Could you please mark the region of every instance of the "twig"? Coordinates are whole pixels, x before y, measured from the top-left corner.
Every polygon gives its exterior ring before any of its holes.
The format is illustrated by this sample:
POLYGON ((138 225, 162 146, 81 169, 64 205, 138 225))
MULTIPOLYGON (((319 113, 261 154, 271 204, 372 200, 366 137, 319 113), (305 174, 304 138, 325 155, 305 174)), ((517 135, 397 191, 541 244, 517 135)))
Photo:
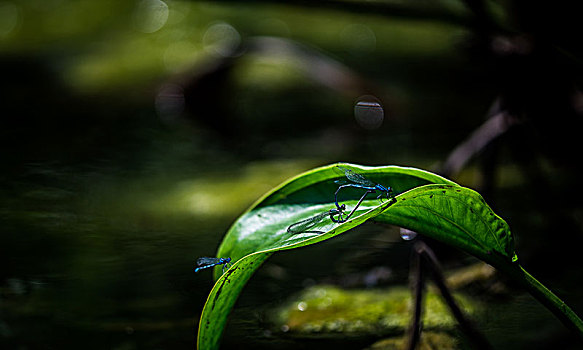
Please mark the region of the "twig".
POLYGON ((411 287, 413 291, 414 301, 414 312, 408 332, 408 340, 406 350, 414 350, 419 343, 422 326, 422 311, 425 282, 425 278, 423 268, 423 262, 420 255, 414 250, 411 259, 411 273, 410 275, 411 287))
POLYGON ((472 158, 483 150, 486 146, 509 130, 510 127, 518 123, 518 120, 505 111, 499 109, 500 102, 498 98, 493 105, 494 113, 463 142, 452 151, 443 165, 442 165, 440 173, 446 176, 452 176, 458 173, 472 158))
POLYGON ((466 318, 463 312, 457 304, 445 283, 438 260, 431 249, 426 244, 421 241, 417 241, 414 248, 419 255, 425 259, 425 265, 429 268, 434 282, 440 291, 445 302, 456 319, 460 327, 463 332, 475 346, 476 349, 485 350, 491 350, 492 348, 488 341, 475 327, 470 320, 466 318))

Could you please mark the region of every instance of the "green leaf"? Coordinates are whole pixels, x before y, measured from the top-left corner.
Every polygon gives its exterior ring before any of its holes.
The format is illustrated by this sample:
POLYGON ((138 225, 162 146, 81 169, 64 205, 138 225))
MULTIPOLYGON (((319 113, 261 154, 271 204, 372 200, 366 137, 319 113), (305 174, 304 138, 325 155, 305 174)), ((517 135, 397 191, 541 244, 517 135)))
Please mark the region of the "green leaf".
POLYGON ((399 226, 421 233, 467 252, 497 267, 501 264, 517 261, 517 257, 514 251, 514 241, 507 223, 493 212, 478 193, 470 189, 458 186, 444 185, 426 185, 412 190, 405 196, 399 197, 395 204, 377 216, 374 220, 399 226))
MULTIPOLYGON (((254 252, 295 248, 308 244, 313 244, 352 227, 346 224, 328 235, 309 234, 289 235, 286 230, 289 225, 334 208, 334 193, 339 186, 333 181, 345 178, 344 173, 337 170, 338 165, 351 168, 375 182, 392 187, 394 194, 403 193, 413 188, 429 184, 443 184, 459 186, 453 182, 442 177, 420 169, 394 166, 370 167, 348 164, 336 164, 315 169, 290 179, 267 194, 253 205, 232 225, 219 248, 217 256, 229 256, 234 261, 254 252)), ((364 191, 357 189, 345 189, 339 195, 338 199, 350 208, 357 202, 353 199, 361 196, 364 191)), ((379 206, 379 201, 370 195, 371 200, 365 200, 354 215, 359 215, 379 206)), ((326 231, 334 226, 328 220, 329 226, 317 228, 321 231, 326 231)), ((221 270, 215 268, 215 278, 219 277, 221 270)))
MULTIPOLYGON (((297 234, 290 233, 287 229, 290 225, 326 212, 334 207, 334 193, 339 186, 333 181, 346 177, 334 165, 318 168, 293 178, 274 189, 254 204, 231 226, 218 250, 217 257, 231 257, 234 265, 221 276, 221 267, 215 268, 214 273, 217 280, 205 304, 199 325, 198 349, 217 349, 229 314, 245 284, 262 263, 277 251, 302 247, 326 240, 353 228, 371 219, 392 224, 410 229, 458 248, 479 258, 521 280, 527 288, 556 314, 574 325, 574 329, 583 329, 577 316, 558 298, 523 270, 517 263, 513 239, 506 222, 495 214, 478 193, 437 175, 418 169, 393 166, 379 167, 366 167, 349 164, 340 165, 352 169, 375 182, 393 188, 395 199, 381 203, 370 194, 371 199, 365 200, 349 221, 341 224, 334 223, 327 218, 307 231, 297 234)), ((346 188, 339 193, 339 201, 351 209, 363 193, 362 189, 346 188)))
MULTIPOLYGON (((386 201, 382 204, 371 195, 372 200, 365 200, 349 221, 342 224, 335 224, 328 220, 304 233, 290 234, 286 229, 292 224, 334 208, 334 193, 338 186, 334 181, 345 177, 342 172, 337 171, 336 164, 312 170, 289 180, 268 193, 248 209, 229 229, 217 253, 218 257, 231 257, 234 264, 221 276, 221 268, 215 268, 215 276, 218 280, 211 291, 205 304, 199 325, 198 342, 198 349, 217 349, 229 313, 242 289, 257 268, 273 253, 280 250, 296 248, 316 243, 335 236, 363 223, 392 205, 386 201)), ((349 164, 341 164, 357 171, 373 181, 392 187, 395 194, 403 193, 413 188, 433 183, 450 185, 456 187, 455 183, 432 173, 417 169, 397 166, 367 167, 349 164)), ((346 198, 359 198, 363 190, 347 189, 339 194, 339 199, 351 209, 356 200, 346 200, 346 198)))

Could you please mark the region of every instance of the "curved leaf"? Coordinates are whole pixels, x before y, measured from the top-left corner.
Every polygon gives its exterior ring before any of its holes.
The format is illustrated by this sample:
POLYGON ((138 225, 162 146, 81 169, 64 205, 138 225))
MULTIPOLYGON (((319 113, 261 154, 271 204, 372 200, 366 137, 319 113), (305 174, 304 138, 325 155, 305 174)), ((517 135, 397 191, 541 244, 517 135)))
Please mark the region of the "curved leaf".
MULTIPOLYGON (((215 268, 216 283, 210 293, 201 315, 197 344, 199 349, 217 349, 228 315, 245 284, 259 266, 272 254, 280 250, 297 248, 326 240, 372 219, 404 227, 454 246, 483 260, 519 279, 528 290, 571 328, 583 335, 583 323, 573 311, 556 296, 524 271, 517 262, 512 235, 506 222, 495 214, 479 194, 441 177, 418 169, 397 167, 366 167, 342 164, 354 169, 376 183, 391 186, 397 195, 395 199, 381 204, 375 199, 365 200, 351 219, 342 224, 334 223, 327 218, 307 231, 297 234, 290 233, 287 229, 292 224, 325 212, 335 207, 333 195, 337 187, 333 180, 344 177, 333 169, 338 165, 322 167, 298 176, 286 182, 267 194, 257 202, 232 225, 219 248, 217 257, 231 257, 234 265, 221 276, 221 268, 215 268)), ((348 189, 341 194, 357 198, 363 193, 362 189, 348 189)), ((356 200, 338 199, 350 209, 355 205, 356 200)))
MULTIPOLYGON (((335 236, 352 228, 379 214, 394 203, 386 201, 382 204, 371 195, 372 199, 364 201, 349 221, 341 224, 336 224, 328 220, 304 233, 294 234, 287 232, 287 226, 335 207, 333 195, 338 186, 333 182, 345 176, 336 170, 337 165, 331 165, 312 170, 289 180, 268 193, 254 204, 231 226, 217 252, 217 256, 230 257, 235 264, 221 276, 221 269, 215 267, 214 274, 218 279, 210 293, 201 316, 197 343, 199 349, 217 349, 229 313, 235 302, 238 295, 255 270, 272 254, 278 250, 291 249, 313 244, 335 236)), ((368 167, 342 163, 342 167, 350 167, 375 182, 392 187, 394 194, 403 193, 413 188, 433 183, 457 186, 454 182, 434 174, 418 169, 396 166, 368 167)), ((345 199, 347 197, 359 197, 364 191, 353 189, 348 189, 339 195, 339 200, 350 209, 357 201, 345 199)))
POLYGON ((418 232, 465 251, 497 267, 507 262, 515 262, 517 258, 514 249, 514 241, 507 223, 493 212, 478 193, 470 189, 458 186, 444 185, 426 185, 412 190, 405 196, 398 198, 395 204, 377 216, 374 220, 400 226, 418 232))
MULTIPOLYGON (((338 186, 334 181, 346 177, 335 169, 340 165, 335 164, 312 170, 291 179, 277 187, 255 203, 231 226, 217 252, 217 256, 229 256, 235 261, 248 254, 278 248, 295 248, 297 243, 312 238, 307 244, 312 244, 331 237, 327 235, 307 234, 289 235, 286 230, 289 225, 312 216, 334 208, 334 193, 338 186)), ((442 177, 426 171, 414 168, 393 166, 370 167, 344 163, 340 166, 354 169, 376 183, 391 186, 395 195, 405 192, 413 188, 429 184, 445 184, 455 186, 460 186, 442 177)), ((347 205, 350 210, 357 200, 345 200, 349 198, 358 198, 364 191, 357 189, 347 189, 339 194, 339 201, 347 205)), ((362 214, 379 205, 374 196, 370 195, 371 200, 365 200, 356 212, 354 216, 362 214)), ((331 229, 333 225, 318 228, 321 232, 331 229)), ((215 279, 221 275, 221 269, 215 269, 215 279)))

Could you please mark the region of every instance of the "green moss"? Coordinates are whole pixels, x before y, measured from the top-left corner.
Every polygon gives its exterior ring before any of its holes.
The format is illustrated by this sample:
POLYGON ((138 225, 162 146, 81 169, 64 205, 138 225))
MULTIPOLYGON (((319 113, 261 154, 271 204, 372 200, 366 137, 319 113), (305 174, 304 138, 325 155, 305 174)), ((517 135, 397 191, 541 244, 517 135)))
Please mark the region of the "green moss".
MULTIPOLYGON (((326 333, 391 334, 401 334, 408 326, 412 313, 411 291, 404 287, 397 287, 388 289, 364 290, 345 290, 332 286, 315 286, 305 290, 296 298, 276 311, 276 322, 278 327, 299 334, 326 333)), ((423 322, 425 329, 453 329, 455 321, 440 296, 429 290, 426 295, 423 322)), ((455 295, 457 301, 468 314, 475 314, 479 309, 478 305, 467 297, 460 295, 455 295)))
MULTIPOLYGON (((457 340, 453 337, 445 333, 431 332, 424 332, 416 349, 421 350, 448 349, 457 349, 459 348, 457 340)), ((393 337, 395 338, 384 339, 373 344, 366 350, 400 350, 405 348, 406 341, 406 337, 393 337)))

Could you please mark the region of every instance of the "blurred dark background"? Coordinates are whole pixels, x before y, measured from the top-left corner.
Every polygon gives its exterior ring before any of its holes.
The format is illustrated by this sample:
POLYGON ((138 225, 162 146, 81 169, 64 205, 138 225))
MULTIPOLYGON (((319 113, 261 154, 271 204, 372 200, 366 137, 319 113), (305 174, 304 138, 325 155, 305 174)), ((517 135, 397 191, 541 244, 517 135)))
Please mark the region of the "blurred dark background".
MULTIPOLYGON (((413 166, 439 172, 468 187, 481 191, 495 211, 511 225, 521 263, 583 315, 583 294, 580 252, 583 230, 583 210, 578 171, 583 113, 581 32, 575 2, 481 1, 477 0, 401 1, 186 1, 0 0, 0 347, 9 349, 62 348, 162 349, 194 348, 198 319, 212 283, 210 273, 193 274, 195 257, 213 255, 229 225, 260 195, 287 178, 315 166, 341 161, 369 164, 413 166)), ((399 240, 398 230, 371 225, 326 243, 273 257, 245 289, 225 335, 224 348, 271 347, 261 321, 267 306, 276 305, 309 284, 342 280, 348 274, 363 274, 376 266, 390 267, 393 277, 378 286, 406 285, 410 244, 399 240)), ((508 289, 503 301, 517 306, 478 322, 496 348, 576 348, 581 345, 554 317, 513 283, 502 279, 508 289)), ((363 348, 375 339, 353 342, 286 340, 277 346, 296 348, 334 347, 363 348)), ((433 243, 447 270, 476 262, 471 257, 433 243)), ((481 289, 477 296, 496 306, 500 301, 481 289)))

